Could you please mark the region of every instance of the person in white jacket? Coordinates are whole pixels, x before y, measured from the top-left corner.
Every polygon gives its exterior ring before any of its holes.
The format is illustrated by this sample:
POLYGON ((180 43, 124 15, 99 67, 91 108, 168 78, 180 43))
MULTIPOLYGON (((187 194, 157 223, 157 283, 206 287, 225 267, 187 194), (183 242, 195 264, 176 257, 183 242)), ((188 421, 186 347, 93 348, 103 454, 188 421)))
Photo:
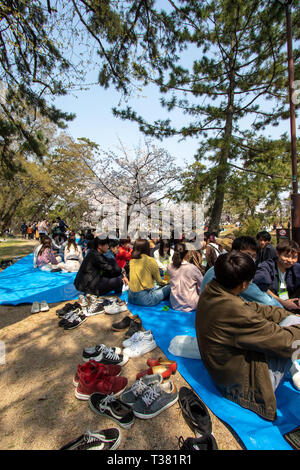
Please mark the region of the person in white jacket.
POLYGON ((167 267, 172 261, 172 259, 174 252, 170 245, 170 240, 166 239, 161 239, 159 249, 155 251, 153 255, 161 271, 161 274, 166 272, 167 268, 167 267))
POLYGON ((76 272, 78 271, 83 260, 82 248, 76 243, 75 237, 75 233, 70 233, 67 244, 64 250, 64 263, 60 263, 59 265, 64 271, 71 272, 76 272))

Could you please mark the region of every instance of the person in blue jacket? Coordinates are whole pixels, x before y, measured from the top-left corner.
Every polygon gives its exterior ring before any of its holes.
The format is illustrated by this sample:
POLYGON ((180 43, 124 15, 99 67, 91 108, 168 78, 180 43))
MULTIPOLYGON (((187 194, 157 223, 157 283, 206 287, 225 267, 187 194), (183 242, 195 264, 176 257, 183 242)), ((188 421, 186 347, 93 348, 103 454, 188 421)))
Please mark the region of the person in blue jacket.
MULTIPOLYGON (((273 306, 282 307, 281 303, 272 296, 267 293, 262 291, 257 285, 252 282, 245 291, 239 294, 242 298, 248 302, 256 302, 260 304, 273 306)), ((232 244, 232 250, 240 251, 246 254, 252 258, 255 263, 259 248, 258 244, 254 238, 250 236, 242 236, 235 239, 232 244)), ((201 284, 200 293, 204 290, 206 284, 215 278, 214 267, 211 267, 205 274, 201 284)))
POLYGON ((276 247, 277 259, 270 259, 261 263, 257 269, 253 281, 262 291, 267 293, 280 302, 281 306, 287 310, 294 311, 300 314, 300 307, 298 306, 298 302, 300 294, 300 264, 298 260, 300 249, 299 245, 294 240, 281 240, 276 247))

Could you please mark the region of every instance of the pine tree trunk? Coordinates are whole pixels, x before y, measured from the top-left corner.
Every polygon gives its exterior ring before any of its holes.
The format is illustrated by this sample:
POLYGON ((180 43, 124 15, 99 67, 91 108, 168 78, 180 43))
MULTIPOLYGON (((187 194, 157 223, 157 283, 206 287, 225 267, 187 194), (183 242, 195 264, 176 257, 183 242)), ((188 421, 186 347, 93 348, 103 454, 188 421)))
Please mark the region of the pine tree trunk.
POLYGON ((231 67, 230 76, 230 80, 228 92, 228 102, 226 114, 225 129, 224 128, 223 145, 220 154, 220 159, 218 165, 218 172, 216 180, 215 197, 211 212, 208 230, 210 232, 218 232, 220 228, 220 224, 225 196, 225 187, 229 170, 229 168, 227 164, 229 159, 232 133, 233 112, 234 92, 234 71, 231 67))

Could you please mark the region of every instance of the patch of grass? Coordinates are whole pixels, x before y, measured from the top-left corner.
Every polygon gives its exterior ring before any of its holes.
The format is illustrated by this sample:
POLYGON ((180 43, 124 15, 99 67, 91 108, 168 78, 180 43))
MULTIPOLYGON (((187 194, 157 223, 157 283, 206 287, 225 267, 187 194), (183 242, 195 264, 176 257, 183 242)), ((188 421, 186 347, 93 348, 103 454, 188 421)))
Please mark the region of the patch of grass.
POLYGON ((14 239, 12 240, 6 240, 0 243, 0 260, 9 260, 19 256, 23 257, 33 252, 34 247, 39 243, 35 240, 20 240, 14 239))

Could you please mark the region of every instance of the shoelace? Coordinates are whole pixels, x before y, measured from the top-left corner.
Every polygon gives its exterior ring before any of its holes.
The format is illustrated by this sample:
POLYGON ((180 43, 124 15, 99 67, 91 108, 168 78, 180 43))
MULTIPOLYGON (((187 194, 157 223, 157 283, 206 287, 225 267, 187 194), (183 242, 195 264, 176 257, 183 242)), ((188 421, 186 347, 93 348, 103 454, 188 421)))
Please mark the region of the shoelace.
POLYGON ((133 350, 138 349, 143 342, 146 341, 144 342, 152 341, 153 339, 152 337, 136 336, 138 337, 134 338, 130 346, 130 349, 133 350))
POLYGON ((108 359, 112 360, 116 360, 116 361, 120 360, 120 356, 114 352, 112 348, 107 349, 107 351, 105 351, 106 357, 108 359))
MULTIPOLYGON (((99 443, 99 436, 96 435, 91 432, 91 431, 88 430, 84 433, 83 438, 83 443, 78 446, 78 450, 83 449, 85 448, 86 444, 95 443, 99 443)), ((100 441, 101 443, 101 440, 100 441)))
POLYGON ((160 395, 161 393, 161 391, 156 390, 153 388, 148 387, 148 388, 145 393, 142 397, 142 399, 148 408, 160 395))
POLYGON ((144 393, 148 388, 148 386, 141 380, 143 379, 140 379, 134 383, 131 388, 131 390, 135 396, 136 397, 144 393))
POLYGON ((177 437, 179 436, 174 436, 177 438, 178 442, 177 444, 180 449, 181 447, 184 443, 184 439, 182 435, 181 436, 177 437))
POLYGON ((106 407, 111 403, 115 401, 116 401, 116 397, 111 394, 101 400, 99 408, 100 412, 104 412, 106 407))

